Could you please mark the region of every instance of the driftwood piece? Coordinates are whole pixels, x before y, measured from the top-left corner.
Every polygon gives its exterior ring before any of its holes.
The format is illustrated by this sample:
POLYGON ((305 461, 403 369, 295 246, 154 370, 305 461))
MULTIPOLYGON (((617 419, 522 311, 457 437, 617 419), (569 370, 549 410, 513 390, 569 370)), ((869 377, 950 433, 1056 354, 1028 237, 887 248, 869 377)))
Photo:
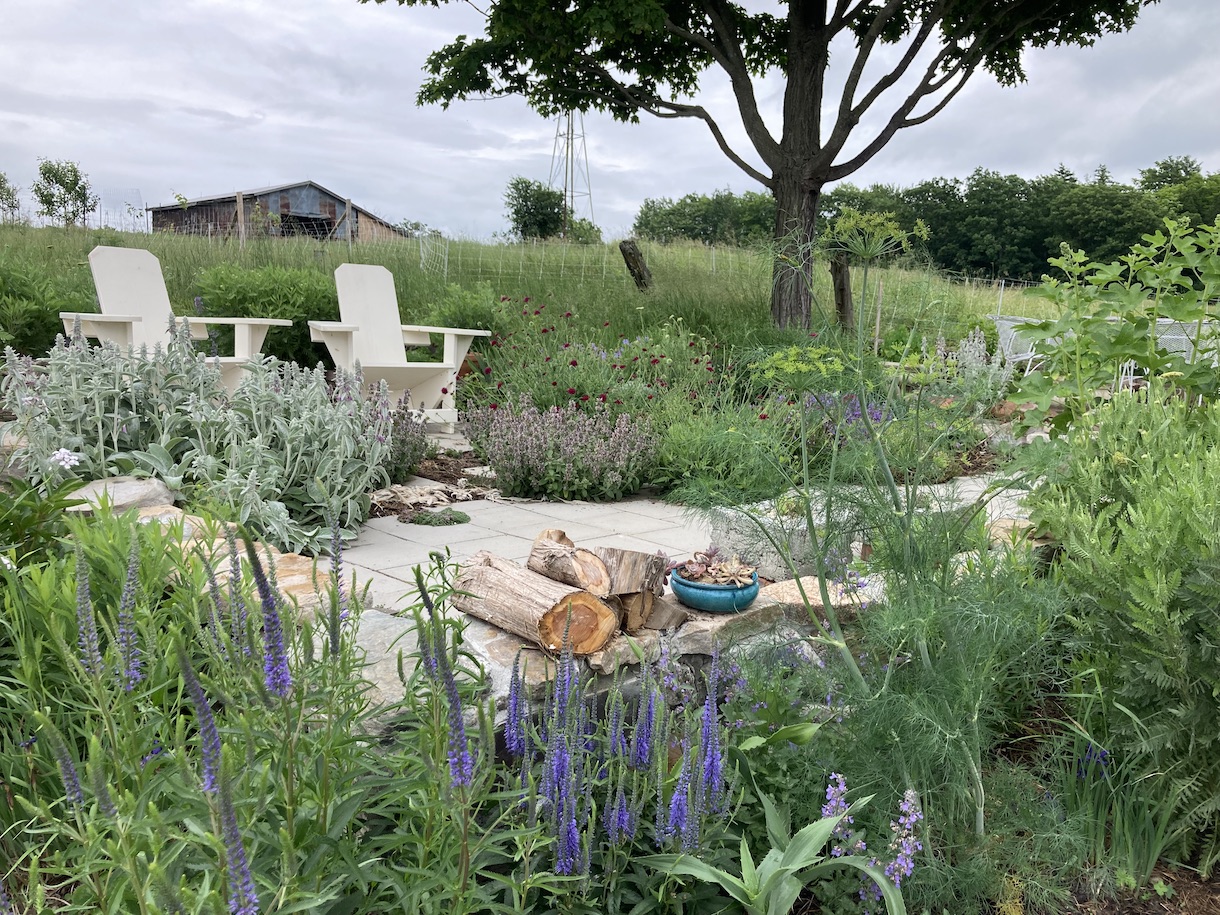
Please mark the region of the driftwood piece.
POLYGON ((564 532, 547 530, 534 542, 526 564, 527 568, 556 581, 580 588, 598 597, 607 597, 611 592, 611 578, 606 566, 598 556, 588 550, 575 547, 565 535, 566 545, 562 540, 544 539, 543 535, 564 532))
POLYGON ((620 242, 619 247, 627 267, 639 291, 648 291, 652 284, 651 273, 635 240, 627 239, 620 242))
POLYGON ((574 655, 584 655, 600 649, 618 629, 618 614, 601 599, 581 589, 562 584, 510 561, 481 550, 462 566, 454 581, 455 594, 451 602, 456 608, 539 645, 549 651, 561 651, 566 630, 574 655))

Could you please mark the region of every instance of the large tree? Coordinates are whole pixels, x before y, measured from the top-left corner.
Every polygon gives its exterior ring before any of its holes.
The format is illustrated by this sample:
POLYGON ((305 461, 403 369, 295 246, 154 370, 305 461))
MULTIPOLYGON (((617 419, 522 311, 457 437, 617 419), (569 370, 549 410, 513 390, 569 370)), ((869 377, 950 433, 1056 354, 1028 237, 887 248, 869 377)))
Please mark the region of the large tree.
MULTIPOLYGON (((820 194, 824 185, 850 175, 875 156, 898 131, 926 122, 941 111, 980 67, 1007 85, 1023 80, 1022 49, 1057 44, 1089 45, 1102 34, 1130 29, 1147 0, 790 0, 756 13, 728 0, 493 0, 486 9, 485 33, 478 37, 462 36, 430 55, 418 102, 447 104, 471 96, 521 95, 545 117, 564 111, 599 109, 627 122, 641 115, 703 120, 727 158, 772 192, 776 201, 775 235, 783 250, 777 265, 771 312, 779 326, 808 326, 810 320, 809 271, 820 194), (721 125, 695 98, 701 74, 717 67, 728 77, 751 150, 733 149, 721 125), (758 79, 775 72, 785 79, 781 125, 769 127, 759 100, 758 79), (837 77, 828 81, 833 46, 837 77)), ((453 0, 398 0, 401 6, 434 5, 453 0)))

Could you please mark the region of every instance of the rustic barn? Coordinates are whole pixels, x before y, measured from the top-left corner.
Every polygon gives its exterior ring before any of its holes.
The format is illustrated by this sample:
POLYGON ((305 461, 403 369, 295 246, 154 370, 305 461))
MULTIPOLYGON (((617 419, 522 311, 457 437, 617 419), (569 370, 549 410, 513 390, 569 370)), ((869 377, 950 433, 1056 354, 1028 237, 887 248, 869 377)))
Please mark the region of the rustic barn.
POLYGON ((226 195, 184 200, 172 205, 149 207, 153 230, 191 235, 253 237, 260 235, 299 236, 359 242, 396 239, 407 235, 403 230, 314 182, 307 181, 237 192, 226 195))

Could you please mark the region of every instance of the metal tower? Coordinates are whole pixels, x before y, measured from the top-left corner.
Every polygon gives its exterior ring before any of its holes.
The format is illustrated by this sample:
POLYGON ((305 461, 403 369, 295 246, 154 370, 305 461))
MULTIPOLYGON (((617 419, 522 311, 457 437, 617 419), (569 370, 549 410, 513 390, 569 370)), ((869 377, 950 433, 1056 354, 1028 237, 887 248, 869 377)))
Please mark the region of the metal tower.
POLYGON ((594 223, 594 219, 587 151, 582 113, 569 111, 557 120, 549 182, 549 187, 562 189, 565 201, 563 235, 567 237, 569 213, 574 219, 585 218, 594 223))

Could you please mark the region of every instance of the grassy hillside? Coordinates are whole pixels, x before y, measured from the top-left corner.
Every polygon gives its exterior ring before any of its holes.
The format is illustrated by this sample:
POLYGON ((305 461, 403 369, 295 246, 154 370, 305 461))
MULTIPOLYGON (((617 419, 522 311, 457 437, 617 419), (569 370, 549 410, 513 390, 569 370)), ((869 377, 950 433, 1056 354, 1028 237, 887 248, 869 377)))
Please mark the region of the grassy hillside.
MULTIPOLYGON (((646 296, 634 288, 615 245, 512 244, 406 239, 396 243, 355 245, 306 239, 253 238, 243 246, 233 240, 96 230, 0 226, 0 327, 33 349, 46 347, 57 323, 48 319, 59 311, 92 311, 97 307, 86 255, 97 244, 146 247, 160 258, 172 304, 179 313, 192 313, 196 296, 203 294, 212 313, 248 312, 301 319, 334 317, 333 268, 344 262, 378 263, 394 273, 403 319, 414 322, 444 321, 488 325, 496 301, 528 297, 578 312, 582 323, 598 326, 608 322, 621 334, 641 333, 670 318, 681 318, 690 329, 718 342, 735 345, 774 344, 788 337, 772 328, 768 307, 770 276, 766 252, 685 244, 642 246, 656 285, 646 296), (32 301, 36 308, 16 308, 15 297, 32 301), (291 302, 281 301, 288 286, 296 288, 291 302)), ((867 327, 875 327, 875 303, 881 295, 883 338, 900 339, 913 326, 917 335, 957 337, 998 308, 999 289, 989 284, 955 282, 930 270, 891 267, 870 270, 867 327)), ((1008 288, 1003 303, 1006 313, 1039 314, 1039 300, 1008 288)), ((815 277, 815 300, 825 315, 832 309, 828 274, 819 268, 815 277)), ((292 354, 301 357, 299 339, 292 354)))

